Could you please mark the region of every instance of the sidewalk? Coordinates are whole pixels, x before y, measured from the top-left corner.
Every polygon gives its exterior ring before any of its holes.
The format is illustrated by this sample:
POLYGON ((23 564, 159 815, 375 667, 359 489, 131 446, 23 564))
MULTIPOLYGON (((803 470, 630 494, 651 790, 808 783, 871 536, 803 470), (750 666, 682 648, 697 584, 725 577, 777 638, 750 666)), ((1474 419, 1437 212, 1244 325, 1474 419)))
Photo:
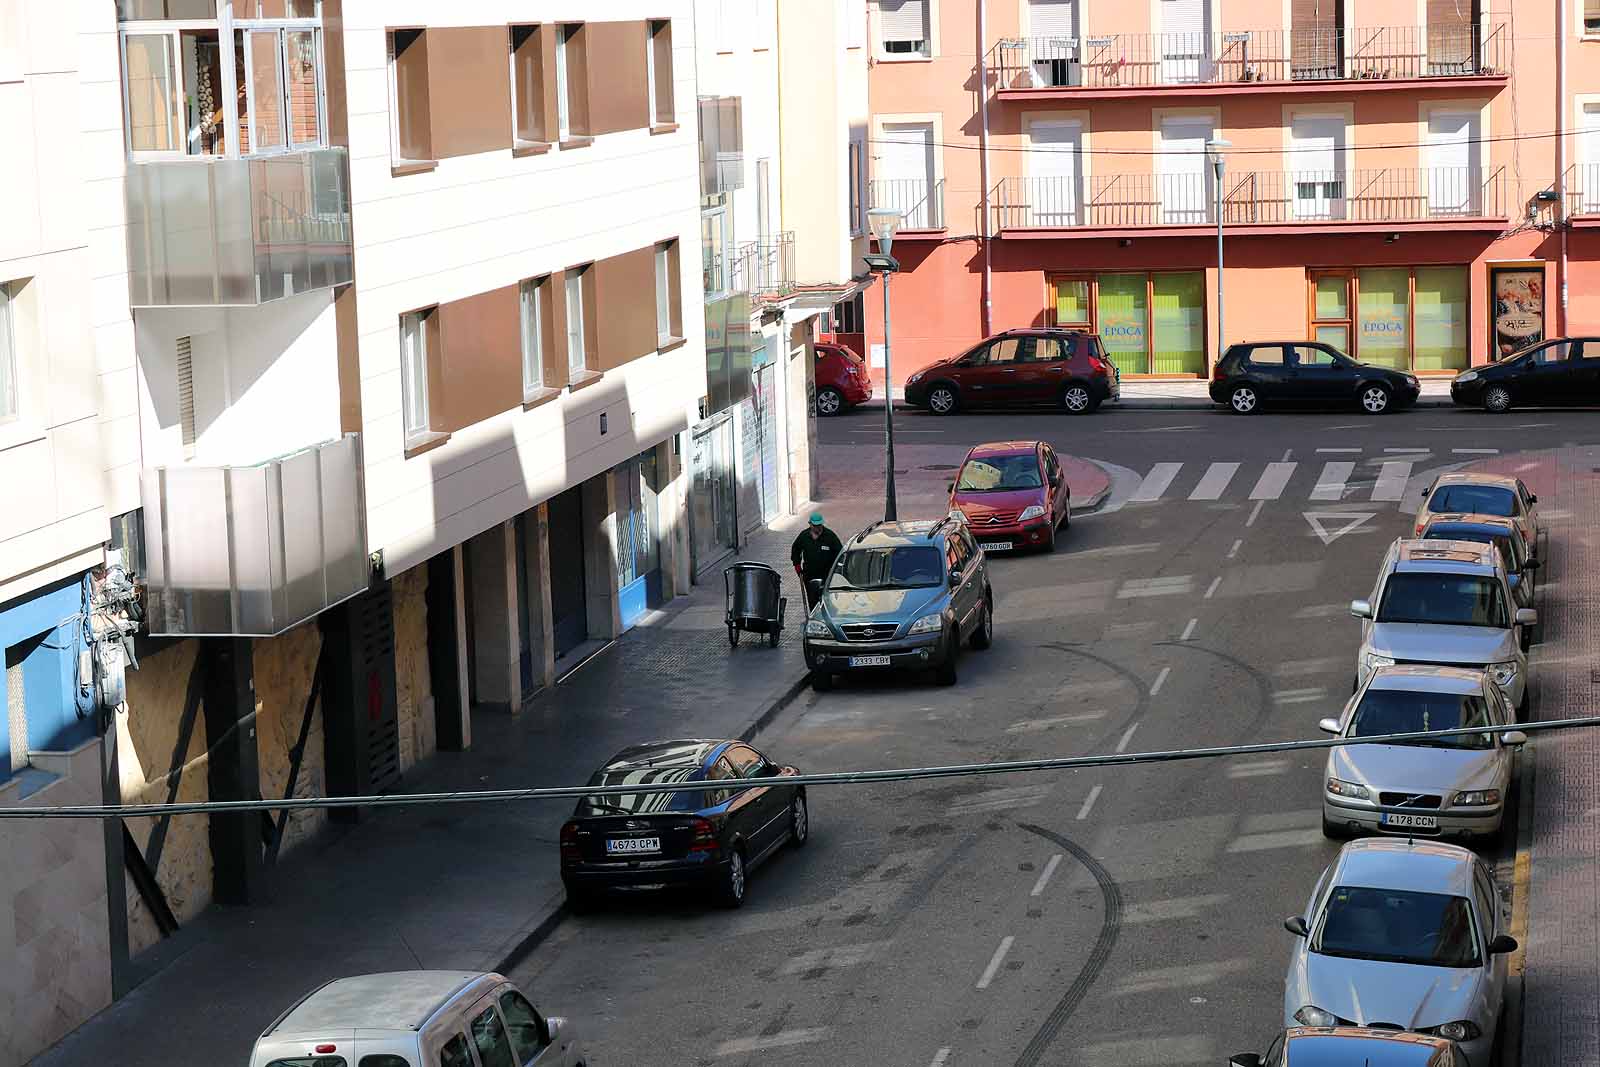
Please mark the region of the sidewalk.
MULTIPOLYGON (((1130 409, 1213 408, 1219 411, 1224 409, 1211 400, 1208 393, 1209 381, 1200 379, 1158 380, 1144 379, 1125 379, 1122 383, 1120 399, 1101 410, 1130 409)), ((1450 378, 1422 378, 1418 407, 1450 407, 1450 378)), ((897 386, 894 390, 895 400, 903 402, 903 389, 897 386)), ((881 390, 879 397, 863 407, 881 407, 881 390)))

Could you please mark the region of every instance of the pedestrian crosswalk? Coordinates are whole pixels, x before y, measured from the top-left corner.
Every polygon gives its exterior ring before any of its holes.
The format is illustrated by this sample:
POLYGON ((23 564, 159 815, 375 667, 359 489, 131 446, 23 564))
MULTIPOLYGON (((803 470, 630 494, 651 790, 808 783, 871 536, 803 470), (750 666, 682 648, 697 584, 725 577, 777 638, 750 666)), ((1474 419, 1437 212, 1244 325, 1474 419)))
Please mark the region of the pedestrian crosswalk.
MULTIPOLYGON (((1221 461, 1208 463, 1158 462, 1148 468, 1126 499, 1130 503, 1152 503, 1165 500, 1208 502, 1242 498, 1251 501, 1272 501, 1287 498, 1323 503, 1362 501, 1397 503, 1405 499, 1412 479, 1430 455, 1422 450, 1384 449, 1382 454, 1369 459, 1321 457, 1308 462, 1286 460, 1259 465, 1221 461)), ((1359 449, 1317 449, 1343 457, 1359 449)))

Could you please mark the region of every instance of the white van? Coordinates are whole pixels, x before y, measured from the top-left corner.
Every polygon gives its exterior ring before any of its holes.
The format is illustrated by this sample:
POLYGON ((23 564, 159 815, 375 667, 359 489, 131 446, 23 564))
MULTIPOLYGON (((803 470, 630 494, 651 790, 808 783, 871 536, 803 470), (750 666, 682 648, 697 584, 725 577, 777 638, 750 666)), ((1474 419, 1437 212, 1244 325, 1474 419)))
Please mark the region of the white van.
POLYGON ((585 1061, 571 1024, 564 1019, 543 1016, 517 987, 498 973, 452 971, 407 971, 348 977, 332 981, 309 993, 274 1022, 256 1042, 250 1067, 582 1067, 585 1061))

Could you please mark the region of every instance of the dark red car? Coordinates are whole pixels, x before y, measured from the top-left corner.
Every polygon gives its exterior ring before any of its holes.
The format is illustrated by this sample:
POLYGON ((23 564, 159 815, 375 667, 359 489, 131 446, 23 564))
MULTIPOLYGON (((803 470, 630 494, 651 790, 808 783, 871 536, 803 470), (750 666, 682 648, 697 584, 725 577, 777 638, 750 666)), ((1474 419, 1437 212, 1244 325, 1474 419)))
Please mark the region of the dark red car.
POLYGON ((962 513, 972 534, 986 552, 1035 547, 1049 551, 1054 549, 1058 529, 1070 524, 1070 491, 1051 445, 1037 441, 1010 441, 981 444, 970 449, 951 488, 950 507, 962 513))
POLYGON ((831 416, 872 399, 873 387, 862 357, 844 345, 828 342, 814 343, 815 357, 816 413, 820 416, 831 416))
POLYGON ((943 416, 962 409, 999 406, 1050 405, 1075 416, 1092 413, 1104 402, 1120 397, 1120 374, 1105 354, 1098 336, 1081 331, 1053 328, 1013 329, 987 339, 961 355, 934 364, 912 375, 906 382, 905 402, 943 416))

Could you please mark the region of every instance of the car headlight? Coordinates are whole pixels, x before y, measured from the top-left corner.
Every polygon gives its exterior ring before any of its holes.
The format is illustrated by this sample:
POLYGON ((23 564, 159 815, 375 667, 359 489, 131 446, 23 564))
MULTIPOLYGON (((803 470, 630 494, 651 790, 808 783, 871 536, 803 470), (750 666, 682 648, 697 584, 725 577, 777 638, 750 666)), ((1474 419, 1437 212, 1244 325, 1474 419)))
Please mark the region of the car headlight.
POLYGON ((1294 1014, 1294 1019, 1302 1025, 1316 1027, 1332 1027, 1340 1024, 1340 1019, 1332 1013, 1312 1005, 1305 1005, 1294 1014))
POLYGON ((1475 370, 1469 370, 1457 376, 1455 380, 1458 383, 1466 383, 1479 379, 1479 372, 1475 370))
POLYGON ((1039 505, 1031 505, 1026 508, 1020 513, 1018 521, 1025 522, 1030 520, 1044 517, 1045 513, 1044 508, 1039 505))
POLYGON ((1481 1030, 1476 1024, 1469 1020, 1460 1020, 1443 1024, 1425 1031, 1453 1041, 1467 1041, 1474 1040, 1481 1036, 1481 1030))
POLYGON ((1363 669, 1369 673, 1381 667, 1393 666, 1396 662, 1394 658, 1376 653, 1365 653, 1363 661, 1363 669))
POLYGON ((1488 670, 1491 677, 1497 685, 1503 688, 1508 687, 1516 677, 1518 666, 1515 660, 1490 664, 1488 670))
POLYGON ((1416 376, 1407 374, 1404 379, 1408 385, 1412 387, 1419 387, 1419 382, 1416 376))
POLYGON ((832 631, 827 623, 819 619, 808 619, 805 625, 804 632, 806 636, 811 636, 827 638, 832 636, 832 631))
POLYGON ((942 628, 943 617, 936 613, 923 616, 914 621, 907 631, 908 635, 936 632, 942 628))
POLYGON ((907 379, 907 384, 914 384, 920 381, 925 376, 925 372, 916 372, 907 379))
POLYGON ((1370 793, 1366 786, 1331 777, 1326 780, 1327 791, 1331 794, 1358 799, 1370 799, 1370 793))
POLYGON ((1501 792, 1496 789, 1460 791, 1455 794, 1453 804, 1457 806, 1495 806, 1501 804, 1501 792))

